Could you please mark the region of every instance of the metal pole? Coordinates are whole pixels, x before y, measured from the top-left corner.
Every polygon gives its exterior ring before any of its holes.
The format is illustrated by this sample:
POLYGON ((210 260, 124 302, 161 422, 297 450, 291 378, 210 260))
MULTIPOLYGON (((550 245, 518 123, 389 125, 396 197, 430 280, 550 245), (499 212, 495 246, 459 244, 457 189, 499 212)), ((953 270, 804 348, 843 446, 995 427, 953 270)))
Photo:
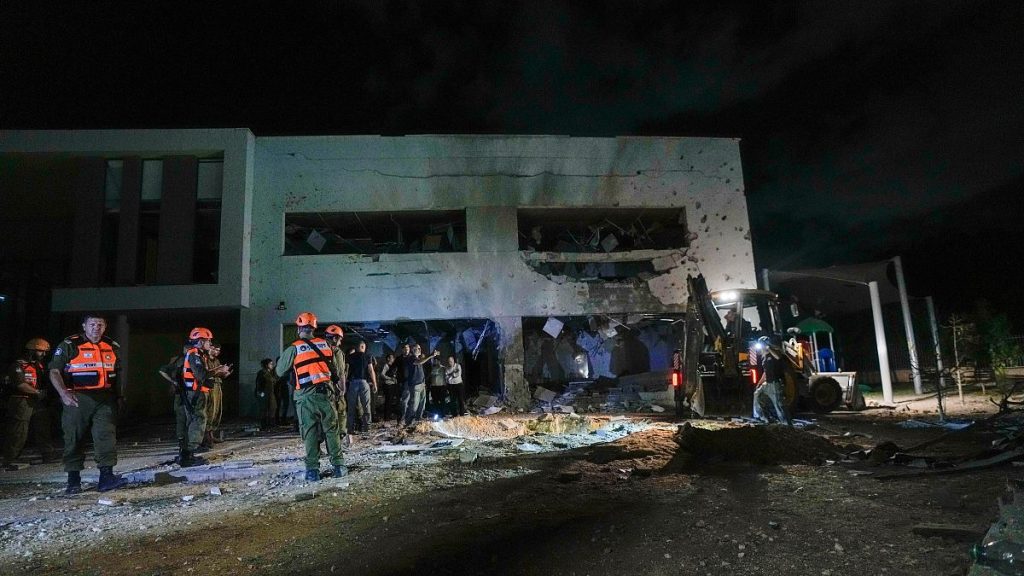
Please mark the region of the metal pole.
POLYGON ((943 422, 945 418, 943 403, 943 392, 944 380, 941 375, 942 371, 941 352, 938 346, 938 334, 932 298, 929 295, 926 299, 927 308, 929 315, 930 323, 935 350, 938 373, 938 378, 936 381, 936 391, 937 405, 939 416, 939 421, 943 422))
POLYGON ((923 388, 921 379, 914 332, 910 312, 909 301, 904 278, 900 256, 896 256, 892 260, 894 264, 904 323, 907 341, 911 372, 914 385, 915 394, 919 395, 923 393, 923 388))
POLYGON ((934 346, 936 361, 936 365, 939 377, 940 387, 945 387, 945 379, 943 371, 943 366, 939 334, 934 305, 933 299, 930 295, 925 298, 929 316, 934 346))
POLYGON ((877 352, 879 363, 880 375, 883 391, 883 402, 888 405, 893 405, 893 392, 888 357, 887 346, 884 328, 878 285, 875 280, 868 283, 871 302, 876 341, 877 352))
POLYGON ((769 269, 763 267, 762 272, 763 290, 770 291, 769 269))

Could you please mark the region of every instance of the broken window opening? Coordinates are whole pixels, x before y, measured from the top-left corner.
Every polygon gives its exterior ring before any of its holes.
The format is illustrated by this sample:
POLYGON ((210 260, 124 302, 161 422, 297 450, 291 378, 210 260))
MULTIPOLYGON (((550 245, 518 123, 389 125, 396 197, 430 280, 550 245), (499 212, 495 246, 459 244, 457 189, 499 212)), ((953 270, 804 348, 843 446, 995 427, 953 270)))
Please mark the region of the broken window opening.
POLYGON ((685 248, 689 242, 684 208, 523 208, 517 212, 520 250, 529 250, 568 253, 608 253, 638 250, 667 250, 685 248))
POLYGON ((672 353, 681 341, 685 323, 683 314, 638 313, 632 314, 544 317, 526 317, 522 318, 524 346, 524 375, 534 394, 534 398, 543 402, 575 405, 577 411, 589 411, 598 405, 617 405, 623 402, 642 401, 637 390, 619 391, 621 377, 636 377, 652 379, 656 393, 669 386, 669 379, 659 379, 660 372, 670 369, 672 353))
POLYGON ((370 255, 394 253, 430 253, 467 252, 465 210, 441 210, 437 211, 399 211, 316 213, 289 213, 285 215, 285 256, 301 255, 352 254, 370 255))

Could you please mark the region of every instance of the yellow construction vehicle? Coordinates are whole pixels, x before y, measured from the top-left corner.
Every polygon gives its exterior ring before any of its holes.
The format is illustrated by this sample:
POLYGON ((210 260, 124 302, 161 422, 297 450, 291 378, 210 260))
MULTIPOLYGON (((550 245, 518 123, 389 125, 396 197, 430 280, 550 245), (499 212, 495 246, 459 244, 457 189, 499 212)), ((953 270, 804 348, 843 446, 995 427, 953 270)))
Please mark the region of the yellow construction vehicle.
POLYGON ((776 293, 754 289, 740 289, 709 292, 702 276, 688 278, 690 294, 678 365, 672 376, 678 414, 683 415, 688 410, 702 414, 706 412, 749 412, 753 390, 762 375, 759 366, 762 352, 759 338, 775 336, 782 340, 786 359, 784 398, 787 409, 793 413, 803 408, 824 414, 845 405, 853 409, 861 409, 865 403, 856 385, 856 373, 836 370, 833 356, 820 353, 815 334, 805 335, 796 327, 783 331, 779 309, 779 298, 776 293))

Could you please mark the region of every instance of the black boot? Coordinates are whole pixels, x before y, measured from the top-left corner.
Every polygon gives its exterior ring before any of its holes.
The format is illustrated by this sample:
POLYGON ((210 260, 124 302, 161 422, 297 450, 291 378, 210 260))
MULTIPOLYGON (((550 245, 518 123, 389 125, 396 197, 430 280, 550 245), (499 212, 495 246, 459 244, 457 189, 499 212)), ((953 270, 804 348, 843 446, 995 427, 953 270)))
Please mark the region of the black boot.
POLYGON ((318 469, 306 469, 305 480, 308 482, 318 481, 321 479, 320 474, 318 469))
POLYGON ((104 467, 99 467, 100 475, 97 487, 97 491, 104 492, 127 486, 128 481, 120 476, 113 473, 111 466, 102 466, 104 467))
POLYGON ((65 492, 67 495, 77 494, 82 491, 80 473, 79 471, 69 471, 67 485, 65 492))
POLYGON ((194 453, 187 450, 182 450, 179 456, 179 464, 181 468, 205 465, 209 462, 204 458, 194 455, 194 453))

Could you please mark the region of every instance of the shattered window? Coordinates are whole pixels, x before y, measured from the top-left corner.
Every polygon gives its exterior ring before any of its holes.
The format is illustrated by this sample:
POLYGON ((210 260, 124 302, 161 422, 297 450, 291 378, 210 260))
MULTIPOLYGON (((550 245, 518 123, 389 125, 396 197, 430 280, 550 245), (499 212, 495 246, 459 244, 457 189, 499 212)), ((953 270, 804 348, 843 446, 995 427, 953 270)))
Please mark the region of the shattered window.
POLYGON ((290 213, 285 215, 285 255, 414 253, 435 252, 466 252, 466 221, 464 209, 447 211, 343 212, 290 213))
POLYGON ((541 209, 532 208, 518 210, 519 250, 529 250, 568 253, 610 253, 637 250, 665 250, 683 248, 688 245, 685 210, 681 208, 591 208, 577 209, 563 208, 541 209))

